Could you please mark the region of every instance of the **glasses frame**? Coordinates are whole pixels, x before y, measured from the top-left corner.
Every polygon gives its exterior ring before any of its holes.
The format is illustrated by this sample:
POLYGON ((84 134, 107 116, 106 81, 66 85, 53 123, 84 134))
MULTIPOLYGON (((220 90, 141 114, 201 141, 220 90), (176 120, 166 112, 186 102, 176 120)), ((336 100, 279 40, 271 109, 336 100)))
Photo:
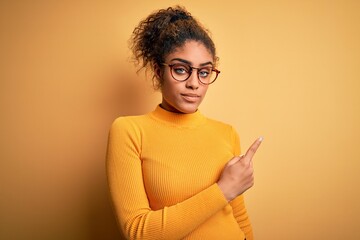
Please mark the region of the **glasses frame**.
POLYGON ((187 81, 191 76, 194 69, 198 70, 197 71, 197 76, 198 80, 201 84, 208 85, 209 85, 215 82, 218 77, 218 76, 220 73, 220 71, 213 67, 210 69, 212 69, 211 71, 216 73, 216 75, 213 81, 209 82, 210 83, 205 83, 200 80, 199 71, 199 70, 205 68, 203 67, 198 68, 194 67, 193 67, 188 64, 182 63, 178 63, 172 64, 162 63, 162 65, 167 66, 171 69, 170 70, 171 75, 176 81, 181 82, 187 81), (174 77, 173 72, 173 67, 176 65, 184 65, 188 66, 190 70, 189 71, 189 75, 186 79, 182 80, 179 80, 174 77))

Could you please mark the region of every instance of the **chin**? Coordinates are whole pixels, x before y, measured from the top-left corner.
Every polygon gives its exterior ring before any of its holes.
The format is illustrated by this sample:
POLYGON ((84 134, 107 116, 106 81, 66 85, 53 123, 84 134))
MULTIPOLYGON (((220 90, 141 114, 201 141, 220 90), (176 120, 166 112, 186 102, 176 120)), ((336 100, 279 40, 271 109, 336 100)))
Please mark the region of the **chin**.
POLYGON ((186 114, 188 114, 196 112, 198 108, 198 105, 197 104, 195 105, 196 104, 192 105, 193 104, 189 105, 187 104, 184 106, 180 106, 176 109, 180 112, 186 114))
POLYGON ((177 113, 190 114, 196 112, 200 104, 200 102, 192 102, 174 101, 171 105, 169 101, 167 101, 163 100, 162 104, 162 107, 168 111, 177 113))

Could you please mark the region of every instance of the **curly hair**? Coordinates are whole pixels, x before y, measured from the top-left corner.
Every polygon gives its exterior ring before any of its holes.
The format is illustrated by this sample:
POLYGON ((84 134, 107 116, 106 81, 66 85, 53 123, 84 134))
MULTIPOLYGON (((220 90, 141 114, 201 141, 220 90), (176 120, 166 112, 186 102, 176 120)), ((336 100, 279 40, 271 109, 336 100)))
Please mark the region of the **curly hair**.
POLYGON ((134 30, 132 34, 130 47, 137 64, 141 66, 139 70, 143 68, 153 70, 153 83, 156 90, 162 86, 162 79, 157 78, 155 71, 155 66, 162 66, 167 55, 173 52, 177 48, 183 46, 187 40, 195 40, 203 43, 205 47, 209 50, 213 57, 215 62, 217 59, 215 46, 209 35, 209 31, 202 26, 184 7, 177 6, 159 10, 149 15, 146 19, 142 20, 134 30))

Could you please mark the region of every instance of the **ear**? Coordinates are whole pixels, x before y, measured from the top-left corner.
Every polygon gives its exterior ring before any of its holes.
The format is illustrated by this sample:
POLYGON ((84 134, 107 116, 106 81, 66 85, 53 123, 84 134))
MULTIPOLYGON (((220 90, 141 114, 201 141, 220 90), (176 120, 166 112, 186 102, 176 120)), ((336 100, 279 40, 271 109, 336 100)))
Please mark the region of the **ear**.
POLYGON ((154 66, 154 72, 155 76, 159 81, 162 77, 162 70, 160 66, 159 65, 155 63, 154 66))

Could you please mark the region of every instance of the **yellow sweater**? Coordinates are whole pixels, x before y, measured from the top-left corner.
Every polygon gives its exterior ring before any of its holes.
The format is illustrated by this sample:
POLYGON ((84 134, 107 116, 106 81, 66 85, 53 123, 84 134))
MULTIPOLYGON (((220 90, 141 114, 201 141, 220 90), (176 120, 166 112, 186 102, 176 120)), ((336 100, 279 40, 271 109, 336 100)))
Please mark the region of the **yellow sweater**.
POLYGON ((208 240, 253 239, 252 230, 242 195, 228 203, 220 189, 216 183, 225 164, 234 156, 240 154, 240 147, 238 135, 231 126, 205 117, 198 111, 192 114, 178 114, 169 112, 158 106, 154 111, 146 115, 122 117, 115 120, 110 130, 107 157, 107 172, 110 190, 115 209, 123 234, 130 239, 163 239, 167 240, 176 239, 204 239, 208 240))

